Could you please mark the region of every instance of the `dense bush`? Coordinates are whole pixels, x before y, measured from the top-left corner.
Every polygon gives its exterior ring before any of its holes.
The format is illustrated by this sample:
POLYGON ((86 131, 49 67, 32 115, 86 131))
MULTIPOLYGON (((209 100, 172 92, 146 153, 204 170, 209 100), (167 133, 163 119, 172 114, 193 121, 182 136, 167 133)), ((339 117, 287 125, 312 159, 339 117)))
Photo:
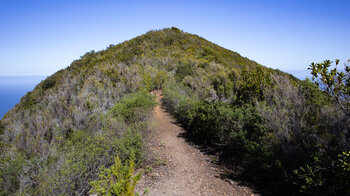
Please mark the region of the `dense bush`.
POLYGON ((111 111, 114 116, 120 118, 124 121, 131 122, 137 122, 144 118, 144 114, 148 115, 146 114, 150 113, 146 110, 152 109, 156 104, 156 103, 153 96, 147 92, 146 91, 142 91, 142 92, 137 93, 123 97, 112 109, 111 111))
POLYGON ((46 90, 53 87, 54 86, 56 82, 54 78, 53 77, 49 77, 45 79, 41 84, 43 89, 46 90))
POLYGON ((349 136, 350 120, 348 115, 313 83, 309 80, 299 81, 284 74, 259 67, 254 71, 243 71, 238 81, 234 81, 234 95, 230 102, 212 101, 192 94, 199 94, 194 89, 181 87, 174 84, 168 84, 164 90, 164 100, 170 110, 195 141, 207 146, 221 146, 220 151, 222 160, 243 169, 241 173, 235 176, 263 186, 265 190, 278 194, 320 194, 324 195, 336 193, 342 195, 348 193, 347 183, 348 175, 344 173, 346 155, 342 153, 349 150, 349 136), (342 170, 339 164, 339 154, 342 162, 342 170))
MULTIPOLYGON (((126 95, 119 100, 107 113, 98 117, 94 122, 100 124, 99 131, 88 128, 81 130, 71 130, 55 137, 56 142, 47 146, 48 151, 41 153, 31 154, 28 161, 26 151, 19 150, 13 155, 7 153, 11 151, 2 152, 3 156, 1 160, 1 167, 0 173, 3 178, 2 185, 1 194, 6 195, 13 193, 44 195, 55 195, 59 194, 70 195, 75 195, 87 193, 90 188, 88 183, 97 178, 98 168, 105 167, 109 167, 113 162, 113 157, 118 156, 123 161, 127 160, 133 157, 133 161, 140 165, 144 152, 144 139, 149 127, 147 119, 155 104, 154 97, 145 91, 135 93, 126 95)), ((10 146, 5 146, 5 149, 14 148, 10 146)))

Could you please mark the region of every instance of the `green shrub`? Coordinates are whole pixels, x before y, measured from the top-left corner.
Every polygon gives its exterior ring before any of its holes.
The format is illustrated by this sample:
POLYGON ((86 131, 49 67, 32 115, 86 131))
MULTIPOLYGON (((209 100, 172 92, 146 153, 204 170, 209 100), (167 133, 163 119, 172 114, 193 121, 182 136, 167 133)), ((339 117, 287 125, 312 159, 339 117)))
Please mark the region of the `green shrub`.
POLYGON ((218 63, 222 63, 223 65, 223 60, 219 54, 218 53, 218 52, 209 47, 205 47, 199 52, 198 57, 198 58, 202 58, 207 60, 209 61, 213 61, 218 63))
POLYGON ((141 177, 141 173, 134 175, 134 162, 132 157, 128 162, 123 164, 118 155, 114 160, 114 165, 107 169, 103 166, 101 167, 98 175, 99 179, 89 183, 92 188, 90 191, 91 194, 105 195, 131 196, 135 196, 135 187, 137 183, 141 177))
POLYGON ((180 32, 180 30, 179 29, 175 27, 171 27, 172 30, 176 32, 180 32))
POLYGON ((147 114, 146 110, 152 109, 156 104, 154 98, 151 94, 146 91, 142 91, 140 92, 128 95, 124 97, 112 108, 111 112, 115 117, 119 117, 125 121, 131 123, 131 122, 135 122, 139 120, 146 114, 147 114))
MULTIPOLYGON (((26 163, 25 156, 22 152, 18 151, 17 151, 15 157, 1 157, 0 160, 0 177, 1 175, 0 182, 0 195, 9 195, 14 192, 18 190, 15 188, 19 186, 19 180, 17 176, 17 174, 21 171, 22 171, 24 164, 26 163)), ((0 149, 3 150, 9 150, 7 149, 0 149)))
POLYGON ((55 86, 56 82, 56 81, 53 77, 49 77, 45 79, 41 84, 42 88, 45 90, 49 89, 55 86))
POLYGON ((138 164, 140 163, 143 157, 143 141, 142 136, 139 130, 144 130, 146 125, 145 125, 141 123, 132 125, 134 127, 129 127, 126 132, 120 140, 118 140, 118 144, 115 146, 114 151, 115 149, 115 154, 118 154, 121 159, 125 160, 132 155, 135 159, 133 160, 138 164))
POLYGON ((240 80, 238 80, 238 88, 236 89, 237 95, 237 101, 236 99, 237 104, 255 104, 259 101, 263 101, 265 97, 264 96, 264 92, 268 89, 274 88, 273 87, 273 82, 271 79, 269 70, 267 70, 261 66, 258 66, 256 70, 251 71, 245 70, 242 71, 240 80))
POLYGON ((344 194, 350 195, 350 151, 346 152, 341 152, 343 153, 338 155, 339 159, 340 175, 340 180, 338 185, 340 189, 344 189, 344 194))
POLYGON ((194 74, 194 70, 193 66, 195 65, 191 64, 187 63, 187 64, 182 65, 177 68, 175 76, 176 77, 178 81, 180 81, 185 78, 185 77, 189 75, 193 75, 194 74))
POLYGON ((3 134, 5 127, 5 126, 0 119, 0 135, 3 134))
POLYGON ((27 108, 31 108, 38 103, 38 102, 35 97, 33 93, 34 92, 27 92, 21 99, 22 107, 27 108))
MULTIPOLYGON (((349 119, 344 111, 332 103, 331 99, 309 80, 299 81, 281 73, 266 69, 259 66, 256 70, 250 71, 246 70, 238 77, 223 77, 236 80, 232 92, 232 102, 225 102, 209 99, 210 94, 204 94, 196 88, 186 88, 181 85, 173 84, 167 84, 163 90, 164 101, 177 120, 190 134, 192 139, 206 146, 220 146, 221 158, 244 170, 237 176, 260 183, 266 188, 278 194, 313 194, 320 193, 329 194, 333 192, 339 194, 346 194, 348 185, 344 172, 335 166, 338 159, 337 155, 347 149, 349 139, 347 135, 349 119)), ((216 77, 213 85, 216 95, 225 94, 226 83, 216 77)))

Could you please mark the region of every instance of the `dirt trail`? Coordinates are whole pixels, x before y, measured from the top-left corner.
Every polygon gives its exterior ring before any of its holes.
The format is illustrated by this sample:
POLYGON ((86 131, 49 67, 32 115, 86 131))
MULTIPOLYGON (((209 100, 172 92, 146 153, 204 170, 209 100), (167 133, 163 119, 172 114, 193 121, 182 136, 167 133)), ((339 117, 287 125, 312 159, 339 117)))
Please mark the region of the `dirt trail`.
POLYGON ((151 150, 156 152, 160 157, 161 161, 159 161, 160 164, 147 174, 145 174, 139 183, 137 190, 140 194, 148 187, 150 196, 157 195, 162 195, 171 196, 176 195, 180 196, 203 195, 223 196, 224 195, 254 195, 252 190, 246 187, 240 186, 236 182, 230 181, 232 182, 225 181, 219 178, 220 174, 222 171, 208 161, 211 161, 207 156, 203 154, 197 149, 187 143, 184 138, 178 136, 185 131, 182 128, 175 124, 173 119, 170 114, 165 111, 160 104, 162 96, 160 91, 156 91, 157 99, 158 105, 155 109, 153 115, 153 120, 157 128, 156 129, 155 137, 156 143, 151 148, 151 150))

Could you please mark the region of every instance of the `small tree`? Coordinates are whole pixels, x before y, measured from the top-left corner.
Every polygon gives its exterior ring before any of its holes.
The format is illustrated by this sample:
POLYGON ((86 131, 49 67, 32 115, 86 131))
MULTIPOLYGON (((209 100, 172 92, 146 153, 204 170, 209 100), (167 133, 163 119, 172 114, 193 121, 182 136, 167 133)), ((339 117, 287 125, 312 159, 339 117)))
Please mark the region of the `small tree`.
POLYGON ((311 70, 311 74, 313 75, 313 79, 316 84, 325 92, 331 96, 349 115, 350 113, 350 69, 349 65, 350 61, 349 59, 344 65, 344 72, 336 70, 339 63, 339 59, 335 59, 335 68, 330 70, 330 68, 334 62, 329 60, 325 60, 324 62, 320 63, 312 63, 308 69, 311 70))

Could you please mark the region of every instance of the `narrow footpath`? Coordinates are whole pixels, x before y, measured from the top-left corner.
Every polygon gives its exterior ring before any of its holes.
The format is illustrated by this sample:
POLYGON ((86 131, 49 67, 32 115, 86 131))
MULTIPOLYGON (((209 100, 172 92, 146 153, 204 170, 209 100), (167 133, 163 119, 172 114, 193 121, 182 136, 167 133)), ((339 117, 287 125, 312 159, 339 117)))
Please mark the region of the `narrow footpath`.
POLYGON ((156 131, 155 136, 156 144, 151 147, 151 150, 159 156, 159 164, 148 173, 144 175, 137 186, 137 190, 141 195, 146 188, 149 190, 147 195, 154 196, 160 195, 171 196, 181 196, 202 195, 206 196, 245 195, 251 196, 255 195, 251 189, 247 187, 241 186, 236 182, 232 181, 228 181, 220 179, 220 175, 223 171, 214 164, 210 163, 210 158, 191 145, 186 142, 184 138, 180 136, 184 131, 181 127, 174 123, 175 122, 171 115, 161 106, 162 92, 160 91, 154 91, 153 93, 157 95, 157 99, 158 105, 155 109, 153 115, 153 120, 156 127, 156 131))

